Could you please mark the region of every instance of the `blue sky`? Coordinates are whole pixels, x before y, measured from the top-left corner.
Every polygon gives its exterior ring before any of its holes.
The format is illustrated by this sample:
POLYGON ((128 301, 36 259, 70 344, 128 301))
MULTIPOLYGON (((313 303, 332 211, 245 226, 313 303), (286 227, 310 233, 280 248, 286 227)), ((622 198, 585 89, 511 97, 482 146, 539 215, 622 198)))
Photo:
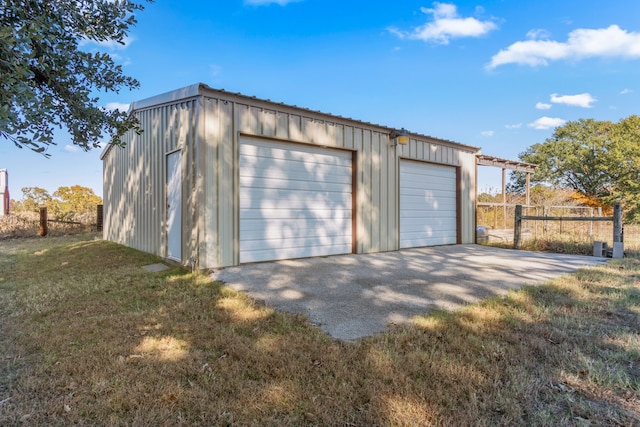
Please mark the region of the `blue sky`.
MULTIPOLYGON (((510 0, 436 2, 418 1, 377 2, 354 0, 264 0, 184 1, 156 0, 139 13, 125 46, 85 44, 84 49, 109 51, 122 65, 125 73, 140 80, 141 89, 100 96, 105 108, 126 107, 130 102, 199 82, 218 88, 392 127, 404 127, 411 131, 481 147, 482 153, 515 160, 520 152, 552 135, 554 127, 567 121, 588 118, 617 121, 640 111, 640 3, 636 0, 510 0)), ((102 196, 102 166, 98 150, 87 153, 74 149, 66 135, 59 135, 58 145, 49 149, 50 160, 4 141, 0 146, 0 168, 9 168, 11 198, 21 199, 21 187, 38 186, 53 192, 60 186, 86 185, 102 196)), ((479 190, 496 189, 500 186, 500 171, 481 166, 479 190)))

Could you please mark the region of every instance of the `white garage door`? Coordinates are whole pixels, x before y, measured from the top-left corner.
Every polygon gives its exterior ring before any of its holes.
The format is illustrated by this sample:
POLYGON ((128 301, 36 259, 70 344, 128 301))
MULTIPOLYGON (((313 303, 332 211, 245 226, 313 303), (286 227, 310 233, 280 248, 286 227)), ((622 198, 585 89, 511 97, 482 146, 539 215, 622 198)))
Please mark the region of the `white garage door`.
POLYGON ((400 247, 405 248, 449 244, 455 244, 457 240, 456 168, 452 167, 405 160, 401 160, 400 165, 400 247))
POLYGON ((352 156, 350 152, 293 144, 251 139, 242 139, 240 145, 240 263, 350 253, 352 249, 352 156))

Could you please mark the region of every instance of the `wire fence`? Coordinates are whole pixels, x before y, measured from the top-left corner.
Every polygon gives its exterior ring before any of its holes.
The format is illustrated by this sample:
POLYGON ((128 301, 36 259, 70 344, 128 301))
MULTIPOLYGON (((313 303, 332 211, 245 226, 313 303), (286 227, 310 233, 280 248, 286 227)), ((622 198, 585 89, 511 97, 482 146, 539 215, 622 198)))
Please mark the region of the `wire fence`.
MULTIPOLYGON (((20 238, 33 237, 40 235, 42 228, 42 218, 40 212, 13 212, 8 215, 0 217, 0 240, 20 238)), ((97 231, 102 221, 102 210, 97 208, 94 212, 88 212, 69 215, 69 220, 59 220, 46 218, 47 231, 45 235, 52 236, 57 236, 87 232, 97 231)))
MULTIPOLYGON (((522 220, 522 243, 531 245, 531 241, 540 242, 554 242, 562 244, 582 245, 586 248, 591 247, 595 241, 605 242, 611 247, 613 243, 613 221, 600 221, 596 219, 611 216, 611 212, 604 211, 600 208, 576 206, 523 206, 523 216, 575 217, 584 217, 586 221, 554 220, 543 221, 537 220, 522 220), (588 218, 595 218, 590 222, 588 218)), ((478 233, 482 232, 486 233, 488 244, 513 244, 515 220, 515 204, 511 205, 488 203, 478 203, 477 216, 478 233)), ((640 251, 640 225, 630 224, 623 224, 623 239, 625 250, 640 251)))

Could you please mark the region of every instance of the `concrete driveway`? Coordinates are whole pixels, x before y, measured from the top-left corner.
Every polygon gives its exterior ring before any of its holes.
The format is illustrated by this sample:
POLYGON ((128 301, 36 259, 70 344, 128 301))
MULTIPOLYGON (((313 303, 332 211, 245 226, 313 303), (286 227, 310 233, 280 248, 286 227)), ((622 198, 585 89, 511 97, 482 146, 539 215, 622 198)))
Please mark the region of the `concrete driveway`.
POLYGON ((539 284, 556 277, 573 272, 580 268, 604 263, 607 259, 586 256, 540 253, 501 249, 477 245, 450 245, 362 255, 345 255, 251 264, 223 269, 213 273, 215 279, 224 282, 235 289, 242 291, 276 309, 306 315, 311 321, 333 337, 344 340, 352 340, 382 331, 390 324, 409 321, 413 316, 424 314, 436 308, 455 309, 493 295, 499 295, 528 284, 539 284))

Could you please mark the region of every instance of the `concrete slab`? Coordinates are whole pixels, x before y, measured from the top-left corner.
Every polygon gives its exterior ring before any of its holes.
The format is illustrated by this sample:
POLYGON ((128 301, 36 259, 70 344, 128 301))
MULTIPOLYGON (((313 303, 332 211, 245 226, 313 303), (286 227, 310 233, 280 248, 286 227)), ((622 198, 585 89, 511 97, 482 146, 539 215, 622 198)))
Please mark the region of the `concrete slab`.
POLYGON ((147 271, 153 273, 163 271, 169 269, 169 267, 161 263, 155 263, 157 264, 152 264, 144 266, 142 267, 147 271))
POLYGON ((450 245, 362 255, 346 255, 250 264, 218 270, 212 274, 215 279, 224 282, 233 288, 242 291, 276 309, 306 315, 311 321, 333 337, 344 340, 352 340, 382 331, 391 323, 407 322, 415 315, 423 315, 436 308, 455 309, 493 295, 499 295, 528 284, 540 284, 550 279, 574 272, 579 268, 604 263, 606 258, 520 251, 476 245, 450 245))

